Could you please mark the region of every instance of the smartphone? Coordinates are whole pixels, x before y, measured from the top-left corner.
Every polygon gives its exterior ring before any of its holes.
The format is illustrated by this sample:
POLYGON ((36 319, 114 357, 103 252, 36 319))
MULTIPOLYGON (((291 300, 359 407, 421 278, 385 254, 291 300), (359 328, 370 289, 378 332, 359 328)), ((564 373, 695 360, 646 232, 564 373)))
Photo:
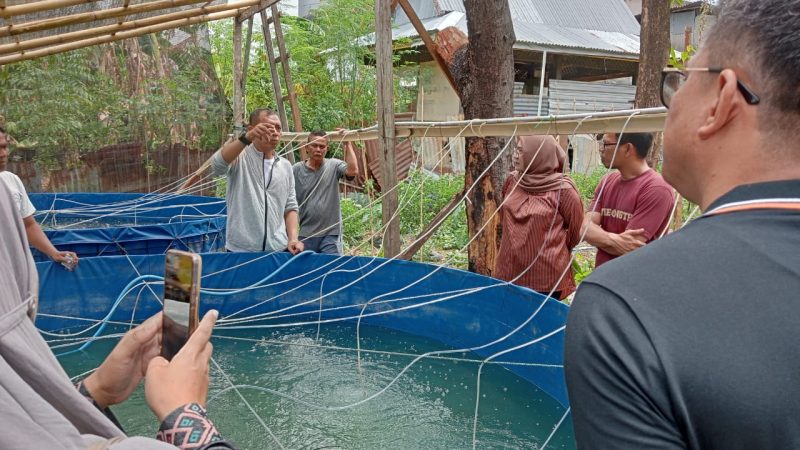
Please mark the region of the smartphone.
POLYGON ((201 258, 198 254, 175 250, 169 250, 166 255, 165 264, 161 354, 165 359, 170 360, 174 357, 187 341, 198 325, 198 309, 201 273, 201 258))

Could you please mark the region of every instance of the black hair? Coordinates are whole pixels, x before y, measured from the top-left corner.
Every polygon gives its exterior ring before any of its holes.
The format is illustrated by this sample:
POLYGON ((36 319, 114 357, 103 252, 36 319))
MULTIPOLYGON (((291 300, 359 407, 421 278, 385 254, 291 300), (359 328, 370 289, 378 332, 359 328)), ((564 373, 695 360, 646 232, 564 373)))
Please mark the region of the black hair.
POLYGON ((800 4, 797 0, 725 0, 715 24, 708 34, 704 46, 707 50, 710 65, 742 70, 751 78, 753 91, 762 98, 759 123, 765 128, 793 133, 800 115, 800 84, 797 80, 800 71, 800 4))
POLYGON ((327 133, 323 131, 319 130, 317 130, 309 133, 308 142, 311 142, 313 137, 327 137, 327 133))
POLYGON ((635 147, 637 155, 642 159, 645 159, 648 155, 654 140, 653 134, 649 133, 623 133, 622 135, 618 134, 618 141, 621 145, 630 143, 635 147))
POLYGON ((267 108, 260 108, 251 112, 249 119, 249 125, 254 126, 258 124, 258 120, 263 113, 266 113, 267 116, 277 116, 277 114, 274 110, 267 108))

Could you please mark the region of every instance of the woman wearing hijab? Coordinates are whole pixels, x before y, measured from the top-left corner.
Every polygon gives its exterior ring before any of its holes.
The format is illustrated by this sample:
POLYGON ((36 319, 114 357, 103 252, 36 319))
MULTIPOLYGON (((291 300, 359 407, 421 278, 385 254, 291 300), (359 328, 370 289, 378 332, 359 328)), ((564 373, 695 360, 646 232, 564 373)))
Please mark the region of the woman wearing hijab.
POLYGON ((0 182, 0 312, 0 421, 3 425, 0 447, 7 449, 167 449, 172 448, 213 450, 233 448, 224 442, 206 415, 205 404, 208 387, 209 360, 212 350, 209 341, 217 314, 213 311, 206 315, 183 349, 169 362, 159 356, 161 315, 156 315, 126 334, 100 367, 75 388, 34 325, 38 296, 38 275, 30 253, 22 221, 6 186, 0 182), (118 426, 108 407, 126 400, 146 374, 145 393, 147 403, 162 423, 156 439, 137 437, 128 438, 118 426))
POLYGON ((576 289, 570 261, 572 249, 579 243, 583 214, 581 198, 573 181, 563 173, 567 155, 552 136, 527 136, 518 138, 513 172, 508 176, 503 189, 504 203, 501 209, 502 225, 502 238, 494 274, 496 278, 514 283, 547 295, 553 290, 552 296, 557 299, 564 299, 576 289))

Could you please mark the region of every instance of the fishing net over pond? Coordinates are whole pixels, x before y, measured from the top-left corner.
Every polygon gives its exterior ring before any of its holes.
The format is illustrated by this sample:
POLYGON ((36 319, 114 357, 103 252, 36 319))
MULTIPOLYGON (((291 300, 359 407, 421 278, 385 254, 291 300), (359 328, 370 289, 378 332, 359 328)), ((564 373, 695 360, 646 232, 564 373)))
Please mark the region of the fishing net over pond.
MULTIPOLYGON (((462 448, 471 446, 515 448, 572 447, 562 363, 563 331, 568 307, 531 291, 489 278, 431 265, 377 258, 313 255, 216 253, 203 255, 201 314, 213 307, 221 312, 213 340, 215 347, 209 408, 222 433, 245 448, 462 448)), ((163 255, 87 258, 73 274, 52 263, 39 263, 42 286, 40 312, 36 322, 72 377, 94 369, 124 331, 160 310, 163 284, 163 255)), ((119 410, 129 433, 151 435, 153 422, 140 395, 119 410)))
MULTIPOLYGON (((31 194, 30 198, 37 211, 35 217, 53 244, 62 251, 73 251, 80 257, 129 254, 163 254, 169 249, 189 250, 196 252, 209 252, 224 248, 226 219, 225 203, 223 199, 189 195, 164 194, 80 193, 56 194, 31 194)), ((45 256, 34 250, 34 258, 38 261, 48 260, 45 256)))

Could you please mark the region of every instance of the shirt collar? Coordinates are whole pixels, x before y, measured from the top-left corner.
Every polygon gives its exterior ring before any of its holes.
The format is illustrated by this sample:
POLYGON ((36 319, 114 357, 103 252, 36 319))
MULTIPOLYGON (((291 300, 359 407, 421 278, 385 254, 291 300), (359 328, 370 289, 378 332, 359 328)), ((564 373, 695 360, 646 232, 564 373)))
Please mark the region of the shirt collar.
POLYGON ((772 199, 795 198, 800 197, 800 179, 796 179, 741 185, 736 187, 713 202, 708 208, 709 211, 726 204, 740 202, 763 199, 772 199))

